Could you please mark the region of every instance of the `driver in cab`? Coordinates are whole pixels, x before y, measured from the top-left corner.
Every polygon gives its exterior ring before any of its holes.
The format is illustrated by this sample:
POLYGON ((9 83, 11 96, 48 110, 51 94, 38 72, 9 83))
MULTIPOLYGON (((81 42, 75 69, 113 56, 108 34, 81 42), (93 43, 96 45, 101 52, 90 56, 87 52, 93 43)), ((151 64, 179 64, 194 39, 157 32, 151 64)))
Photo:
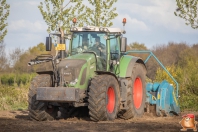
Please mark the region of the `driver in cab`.
POLYGON ((93 45, 93 49, 96 53, 96 54, 100 56, 104 56, 106 52, 105 45, 100 42, 100 37, 96 37, 95 40, 95 44, 93 45))

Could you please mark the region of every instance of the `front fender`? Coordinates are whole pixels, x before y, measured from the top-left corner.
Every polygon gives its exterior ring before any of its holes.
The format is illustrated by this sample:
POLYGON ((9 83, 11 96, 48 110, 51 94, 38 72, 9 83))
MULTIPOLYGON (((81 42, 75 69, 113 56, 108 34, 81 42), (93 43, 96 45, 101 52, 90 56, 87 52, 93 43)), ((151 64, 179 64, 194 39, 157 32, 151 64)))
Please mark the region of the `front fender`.
POLYGON ((146 71, 146 67, 142 59, 138 57, 127 55, 125 55, 121 57, 120 62, 120 72, 119 76, 124 78, 127 77, 131 77, 132 71, 135 64, 136 63, 140 63, 144 65, 145 67, 145 73, 146 71))

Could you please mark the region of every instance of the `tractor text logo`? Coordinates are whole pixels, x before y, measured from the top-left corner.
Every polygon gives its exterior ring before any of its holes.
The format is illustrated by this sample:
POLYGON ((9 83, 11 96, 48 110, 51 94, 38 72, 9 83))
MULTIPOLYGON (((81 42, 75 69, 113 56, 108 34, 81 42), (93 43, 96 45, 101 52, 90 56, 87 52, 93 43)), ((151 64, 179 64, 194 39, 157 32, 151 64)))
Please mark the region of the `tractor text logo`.
POLYGON ((181 131, 187 131, 187 129, 193 129, 193 131, 197 131, 196 125, 197 123, 197 121, 195 121, 195 117, 194 114, 189 114, 182 116, 184 118, 179 122, 183 128, 182 127, 181 131))

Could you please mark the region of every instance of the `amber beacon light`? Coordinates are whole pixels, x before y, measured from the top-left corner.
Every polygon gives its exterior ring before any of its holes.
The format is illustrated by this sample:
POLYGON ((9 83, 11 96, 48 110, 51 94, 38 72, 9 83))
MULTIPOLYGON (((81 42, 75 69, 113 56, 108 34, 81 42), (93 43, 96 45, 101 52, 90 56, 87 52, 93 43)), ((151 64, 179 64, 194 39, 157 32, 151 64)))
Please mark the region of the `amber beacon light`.
POLYGON ((126 23, 126 18, 123 18, 123 25, 127 24, 126 23))
POLYGON ((73 18, 73 23, 75 24, 77 20, 76 18, 73 18))

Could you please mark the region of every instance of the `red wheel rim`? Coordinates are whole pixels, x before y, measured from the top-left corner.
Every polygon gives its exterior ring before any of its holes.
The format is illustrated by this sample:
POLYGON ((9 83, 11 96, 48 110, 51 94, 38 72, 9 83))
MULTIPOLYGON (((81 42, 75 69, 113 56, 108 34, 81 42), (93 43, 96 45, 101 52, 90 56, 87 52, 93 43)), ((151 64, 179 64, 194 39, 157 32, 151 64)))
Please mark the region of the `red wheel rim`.
POLYGON ((134 104, 136 109, 139 109, 142 103, 143 93, 142 82, 140 78, 138 78, 140 77, 136 78, 134 83, 133 90, 133 98, 134 104))
POLYGON ((107 107, 108 112, 111 113, 114 111, 115 103, 115 93, 113 88, 111 87, 109 87, 107 92, 107 96, 108 100, 107 107))

